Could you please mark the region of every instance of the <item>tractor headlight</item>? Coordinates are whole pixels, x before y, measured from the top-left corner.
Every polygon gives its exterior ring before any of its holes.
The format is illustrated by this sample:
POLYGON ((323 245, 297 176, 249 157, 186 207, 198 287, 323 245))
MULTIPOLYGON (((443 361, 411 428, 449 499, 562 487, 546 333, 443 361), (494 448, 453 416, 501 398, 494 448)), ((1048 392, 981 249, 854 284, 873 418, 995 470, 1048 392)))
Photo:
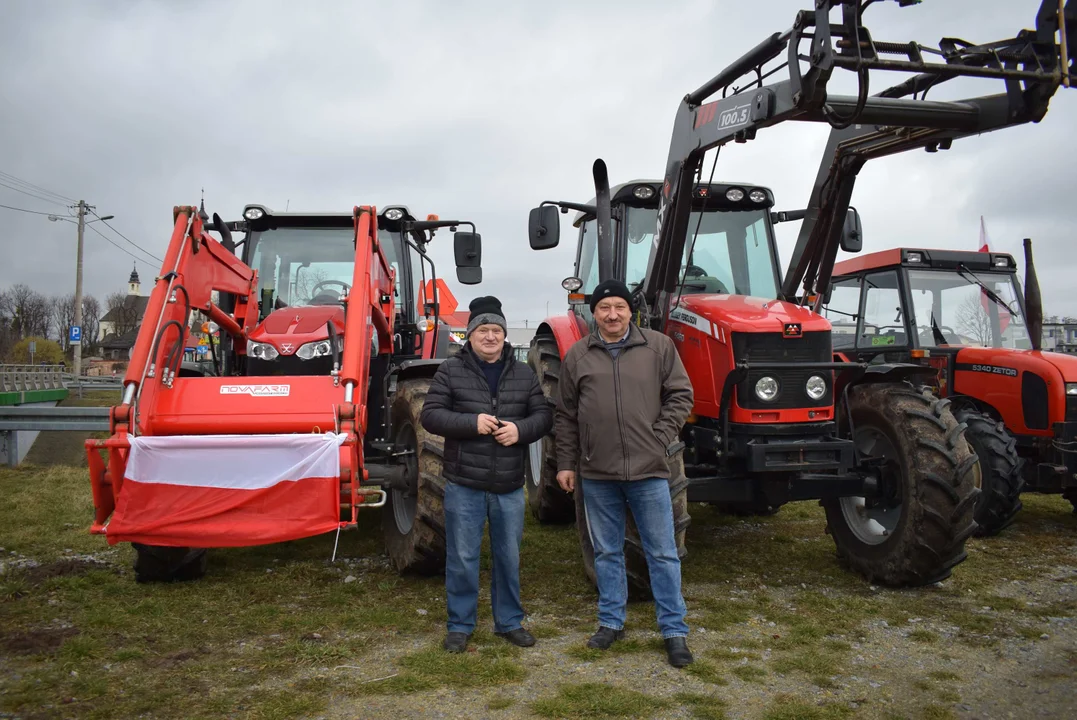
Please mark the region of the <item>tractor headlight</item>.
POLYGON ((258 220, 264 216, 264 211, 261 209, 256 207, 252 207, 247 209, 244 213, 244 217, 248 220, 258 220))
POLYGON ((276 359, 279 355, 277 349, 268 343, 262 343, 248 340, 247 349, 248 356, 257 359, 270 361, 276 359))
MULTIPOLYGON (((314 358, 331 356, 332 352, 329 338, 304 344, 296 352, 296 356, 304 360, 309 360, 314 358)), ((343 342, 338 338, 338 352, 341 348, 343 342)))
POLYGON ((813 400, 819 400, 824 396, 827 390, 827 385, 825 379, 818 375, 813 375, 807 380, 805 388, 807 395, 813 400))
POLYGON ((397 208, 389 208, 385 213, 385 217, 389 220, 400 220, 404 215, 403 209, 397 208))
POLYGON ((749 193, 749 197, 752 202, 759 203, 764 203, 767 199, 766 193, 760 189, 754 189, 749 193))
POLYGON ((755 393, 760 399, 766 402, 772 401, 777 397, 779 388, 777 380, 769 376, 764 376, 758 380, 755 386, 755 393))
POLYGON ((1065 386, 1066 396, 1077 396, 1077 383, 1066 383, 1065 386))
POLYGON ((744 191, 738 188, 729 188, 725 194, 727 199, 732 202, 739 202, 744 199, 745 195, 744 191))

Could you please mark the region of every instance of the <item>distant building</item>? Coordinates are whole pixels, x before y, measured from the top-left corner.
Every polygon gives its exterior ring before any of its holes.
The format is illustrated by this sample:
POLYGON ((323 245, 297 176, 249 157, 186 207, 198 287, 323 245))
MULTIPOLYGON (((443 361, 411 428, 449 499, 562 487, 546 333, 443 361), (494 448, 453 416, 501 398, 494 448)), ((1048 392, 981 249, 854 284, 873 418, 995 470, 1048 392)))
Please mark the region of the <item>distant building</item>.
POLYGON ((1072 322, 1070 317, 1058 322, 1056 318, 1051 318, 1043 323, 1042 332, 1042 350, 1062 353, 1077 354, 1077 322, 1072 322))
POLYGON ((99 321, 99 342, 103 358, 115 360, 127 360, 138 335, 139 328, 150 297, 141 295, 139 276, 135 267, 129 277, 126 297, 122 306, 110 309, 99 321), (123 332, 118 334, 116 330, 134 324, 123 332))

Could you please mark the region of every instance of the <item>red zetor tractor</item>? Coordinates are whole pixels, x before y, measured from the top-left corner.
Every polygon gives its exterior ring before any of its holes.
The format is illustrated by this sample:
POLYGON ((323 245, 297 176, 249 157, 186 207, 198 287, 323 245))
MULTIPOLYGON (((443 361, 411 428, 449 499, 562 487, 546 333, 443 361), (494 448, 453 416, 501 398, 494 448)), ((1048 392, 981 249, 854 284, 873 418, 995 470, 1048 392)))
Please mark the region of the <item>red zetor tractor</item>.
MULTIPOLYGON (((1060 81, 1059 67, 1068 68, 1052 38, 1060 19, 1046 0, 1037 17, 1037 31, 981 47, 945 39, 937 52, 917 43, 876 42, 862 21, 868 2, 817 0, 814 10, 799 13, 790 31, 773 34, 703 86, 685 96, 677 112, 664 179, 626 182, 610 189, 603 161, 594 162, 595 198, 590 204, 548 200, 530 212, 528 237, 533 250, 549 249, 559 243, 559 213, 575 210, 579 232, 574 275, 563 282, 571 304, 567 315, 544 320, 533 339, 530 359, 551 404, 558 399, 561 361, 570 347, 593 330, 587 296, 600 281, 617 277, 633 288, 636 323, 671 336, 693 382, 696 404, 677 442, 667 448, 679 551, 684 554, 690 502, 705 502, 737 510, 768 512, 789 501, 819 499, 840 558, 867 578, 890 585, 919 585, 945 579, 966 556, 963 544, 976 528, 973 513, 979 490, 979 464, 949 403, 927 390, 935 371, 911 362, 874 363, 834 360, 831 323, 819 313, 838 250, 860 252, 860 218, 849 204, 858 170, 870 159, 914 149, 946 149, 954 139, 1041 119, 1060 81), (761 183, 714 181, 714 166, 704 175, 704 154, 731 143, 752 143, 759 131, 784 121, 827 123, 834 129, 806 210, 801 213, 772 213, 773 193, 761 183), (919 92, 963 75, 1004 81, 1008 93, 956 101, 927 101, 919 92), (772 224, 796 216, 804 220, 788 273, 781 274, 772 224), (869 97, 869 74, 894 70, 921 74, 869 97), (860 86, 856 97, 831 94, 827 85, 836 68, 855 72, 860 86), (785 67, 788 79, 764 85, 785 67), (945 62, 927 62, 931 53, 945 62)), ((553 437, 533 445, 527 486, 534 514, 543 522, 576 520, 586 573, 594 580, 594 559, 580 492, 571 499, 556 486, 553 437)), ((626 545, 629 584, 638 595, 649 596, 648 574, 637 532, 629 526, 626 545)))
POLYGON ((966 436, 980 459, 982 490, 975 516, 982 535, 994 535, 1011 523, 1021 508, 1020 492, 1061 493, 1077 506, 1077 356, 1041 351, 1042 308, 1029 240, 1025 239, 1025 292, 1021 292, 1013 256, 1004 253, 902 248, 873 253, 838 263, 824 312, 834 324, 834 351, 843 358, 861 362, 920 362, 937 371, 933 386, 937 395, 951 399, 955 416, 967 425, 966 436))
MULTIPOLYGON (((435 271, 425 249, 436 229, 470 223, 414 219, 405 207, 355 207, 352 213, 276 213, 263 205, 249 205, 240 221, 226 223, 188 206, 174 208, 174 229, 160 274, 156 279, 126 374, 122 402, 110 412, 111 437, 86 441, 95 511, 91 532, 104 535, 109 543, 132 542, 137 581, 193 580, 206 572, 206 548, 264 545, 355 527, 358 510, 383 507, 384 538, 390 556, 398 571, 439 572, 444 564, 440 439, 424 433, 418 419, 429 381, 448 349, 448 327, 438 322, 437 283, 432 283, 434 301, 417 306, 419 291, 435 271), (221 330, 220 349, 214 347, 209 375, 186 371, 180 366, 194 311, 204 315, 221 330)), ((481 237, 474 232, 457 232, 454 239, 458 279, 466 285, 481 282, 481 237)))

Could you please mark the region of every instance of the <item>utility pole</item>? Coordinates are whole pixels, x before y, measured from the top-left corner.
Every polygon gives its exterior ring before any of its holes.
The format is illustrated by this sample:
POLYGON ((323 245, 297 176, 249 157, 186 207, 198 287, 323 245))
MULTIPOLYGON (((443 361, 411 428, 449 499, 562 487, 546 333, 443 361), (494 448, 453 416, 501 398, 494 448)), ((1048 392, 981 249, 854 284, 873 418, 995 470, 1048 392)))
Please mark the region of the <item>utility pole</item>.
POLYGON ((81 332, 83 316, 82 299, 83 251, 83 245, 86 205, 85 201, 81 200, 78 203, 78 222, 76 280, 74 318, 74 326, 79 328, 77 337, 70 339, 73 346, 73 374, 78 378, 81 374, 81 332))

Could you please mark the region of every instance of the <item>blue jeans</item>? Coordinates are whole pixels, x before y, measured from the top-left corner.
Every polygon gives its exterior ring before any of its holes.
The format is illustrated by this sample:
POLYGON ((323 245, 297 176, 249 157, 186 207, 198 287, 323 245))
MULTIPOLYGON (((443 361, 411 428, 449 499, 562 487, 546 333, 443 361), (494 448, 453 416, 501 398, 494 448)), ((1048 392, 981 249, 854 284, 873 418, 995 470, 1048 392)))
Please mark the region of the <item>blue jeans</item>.
POLYGON ((579 483, 583 492, 587 527, 595 553, 595 570, 599 595, 598 608, 599 626, 622 630, 626 620, 627 582, 624 551, 626 522, 625 505, 627 501, 639 532, 647 563, 655 603, 656 619, 663 638, 686 637, 689 629, 685 621, 686 608, 681 591, 681 573, 674 532, 674 521, 668 480, 659 478, 639 481, 603 481, 584 479, 579 483))
POLYGON ((470 634, 475 630, 478 598, 480 549, 486 520, 490 521, 492 565, 490 590, 495 632, 508 632, 521 627, 525 614, 520 601, 519 560, 524 524, 525 492, 522 487, 509 493, 501 494, 482 491, 448 482, 445 489, 444 502, 447 556, 446 561, 447 631, 470 634))

